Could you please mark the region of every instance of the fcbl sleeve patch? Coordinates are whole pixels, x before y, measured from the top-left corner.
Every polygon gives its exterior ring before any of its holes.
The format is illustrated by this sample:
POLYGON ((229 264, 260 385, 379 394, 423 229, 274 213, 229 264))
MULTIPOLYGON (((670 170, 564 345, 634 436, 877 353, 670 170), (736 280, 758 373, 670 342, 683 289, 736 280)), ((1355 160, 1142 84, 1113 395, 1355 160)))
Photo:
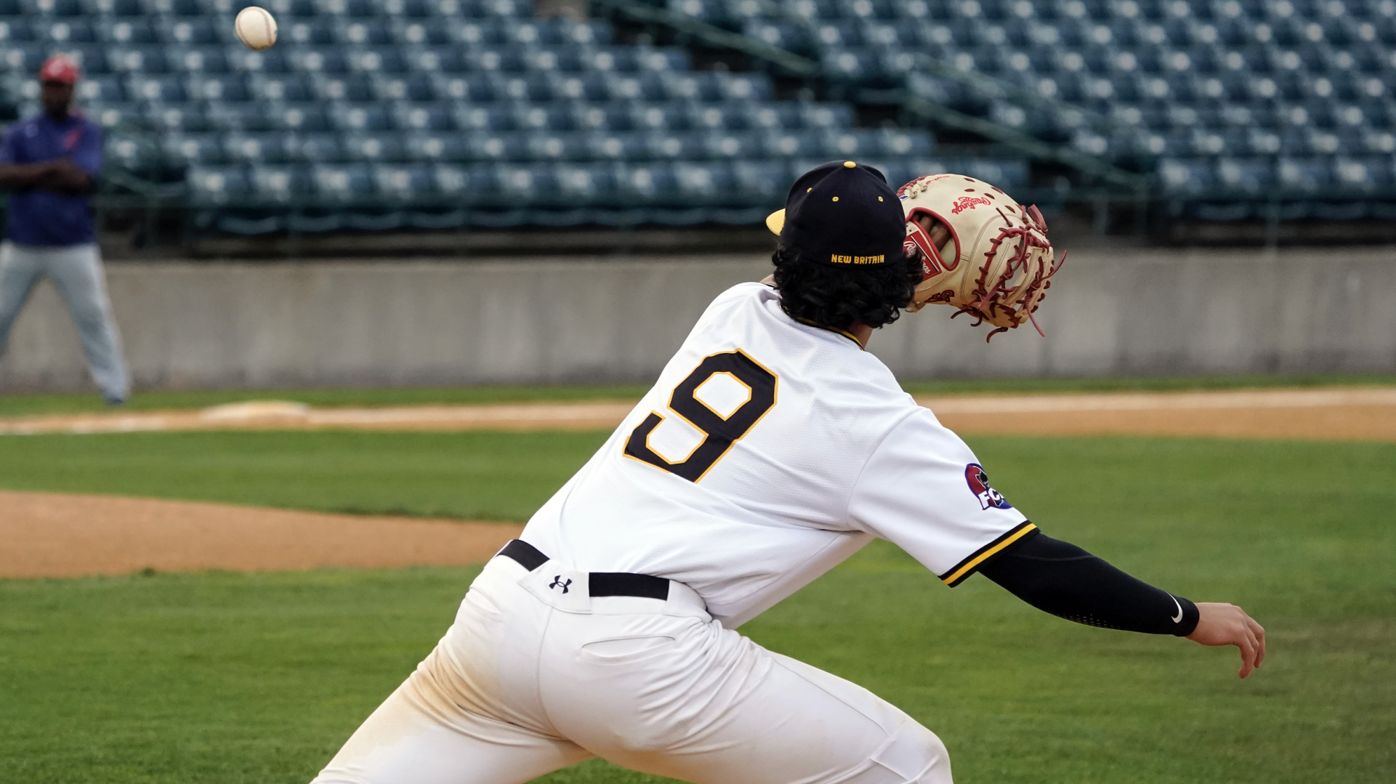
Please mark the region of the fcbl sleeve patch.
POLYGON ((996 509, 1012 509, 1012 506, 1001 493, 991 487, 987 474, 979 463, 969 463, 965 470, 965 478, 971 493, 975 495, 980 504, 981 510, 996 509))
POLYGON ((970 448, 957 435, 940 425, 930 411, 922 409, 901 420, 885 438, 863 468, 848 507, 850 521, 863 530, 893 542, 952 585, 966 578, 976 567, 1033 528, 1024 515, 991 486, 987 474, 970 448))

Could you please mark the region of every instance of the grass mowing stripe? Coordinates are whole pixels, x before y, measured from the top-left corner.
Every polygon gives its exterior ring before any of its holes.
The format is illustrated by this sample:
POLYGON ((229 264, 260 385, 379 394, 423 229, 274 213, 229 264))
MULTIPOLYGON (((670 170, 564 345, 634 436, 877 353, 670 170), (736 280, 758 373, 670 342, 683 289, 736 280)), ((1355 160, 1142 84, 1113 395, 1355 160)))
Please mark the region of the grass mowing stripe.
MULTIPOLYGON (((193 391, 137 391, 126 406, 131 410, 199 409, 222 404, 265 399, 291 400, 324 407, 392 406, 430 404, 473 404, 608 400, 637 401, 649 387, 645 384, 613 385, 496 386, 353 389, 281 389, 193 391)), ((914 394, 982 394, 1216 390, 1260 388, 1339 386, 1396 386, 1396 374, 1353 374, 1349 375, 1307 375, 1179 376, 1127 378, 927 380, 905 382, 905 390, 914 394)), ((0 394, 0 417, 94 412, 105 408, 96 394, 0 394)))
MULTIPOLYGON (((1193 599, 1235 601, 1267 626, 1271 651, 1264 668, 1242 683, 1235 649, 1204 649, 1185 641, 1091 629, 1044 616, 978 577, 951 591, 901 551, 878 543, 744 628, 759 642, 865 685, 907 710, 947 740, 960 784, 1060 781, 1177 784, 1212 781, 1294 784, 1317 781, 1386 782, 1396 758, 1396 530, 1386 520, 1396 500, 1396 446, 1125 439, 976 438, 971 441, 998 488, 1047 532, 1075 542, 1148 580, 1193 599)), ((417 569, 388 572, 171 575, 0 584, 0 781, 49 783, 305 782, 439 638, 473 570, 417 569)), ((217 471, 198 462, 201 449, 233 466, 225 476, 242 477, 279 453, 298 455, 292 466, 331 459, 338 448, 361 461, 336 484, 329 466, 310 482, 315 498, 368 497, 424 514, 442 502, 465 481, 489 490, 491 463, 516 464, 516 481, 490 503, 523 511, 537 505, 600 441, 586 434, 296 434, 138 434, 98 438, 44 437, 4 441, 0 479, 18 472, 34 484, 61 477, 67 490, 100 480, 104 492, 134 493, 123 481, 185 498, 190 487, 216 488, 217 471), (100 450, 106 474, 65 466, 85 448, 100 450), (430 458, 444 453, 483 471, 432 470, 430 458), (123 467, 120 455, 139 456, 137 468, 123 467), (557 464, 539 471, 527 456, 557 464), (38 444, 19 456, 11 446, 38 444)), ((548 784, 638 784, 658 781, 595 762, 547 777, 548 784)), ((247 503, 297 500, 284 463, 242 482, 247 503)))
POLYGON ((113 494, 258 505, 343 513, 413 515, 467 519, 524 521, 606 441, 604 433, 386 433, 325 431, 321 432, 237 432, 141 433, 77 436, 27 436, 0 441, 0 489, 113 494))

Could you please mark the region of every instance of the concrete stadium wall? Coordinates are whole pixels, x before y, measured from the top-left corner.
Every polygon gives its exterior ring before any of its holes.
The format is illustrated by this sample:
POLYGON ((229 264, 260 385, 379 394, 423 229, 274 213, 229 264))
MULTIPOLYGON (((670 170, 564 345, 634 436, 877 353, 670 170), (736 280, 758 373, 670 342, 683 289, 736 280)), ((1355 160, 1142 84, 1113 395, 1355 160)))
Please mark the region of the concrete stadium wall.
MULTIPOLYGON (((138 388, 361 386, 650 380, 657 373, 712 297, 733 283, 763 277, 770 263, 761 256, 709 256, 678 259, 249 263, 123 263, 108 265, 109 290, 138 388)), ((871 348, 903 378, 1253 373, 1396 372, 1396 248, 1319 251, 1088 251, 1072 253, 1038 316, 1047 338, 1026 327, 984 343, 985 332, 939 306, 906 318, 876 335, 871 348)), ((19 318, 0 364, 0 391, 90 389, 77 335, 54 289, 44 283, 19 318)))

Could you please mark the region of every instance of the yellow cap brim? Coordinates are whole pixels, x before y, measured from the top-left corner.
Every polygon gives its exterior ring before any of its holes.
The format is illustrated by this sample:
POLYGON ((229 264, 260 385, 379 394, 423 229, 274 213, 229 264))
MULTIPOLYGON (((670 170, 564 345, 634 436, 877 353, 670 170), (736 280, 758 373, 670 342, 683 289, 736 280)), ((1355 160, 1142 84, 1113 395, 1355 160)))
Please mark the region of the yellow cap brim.
POLYGON ((766 220, 766 224, 769 230, 776 235, 780 235, 784 225, 786 210, 782 209, 770 214, 766 220))

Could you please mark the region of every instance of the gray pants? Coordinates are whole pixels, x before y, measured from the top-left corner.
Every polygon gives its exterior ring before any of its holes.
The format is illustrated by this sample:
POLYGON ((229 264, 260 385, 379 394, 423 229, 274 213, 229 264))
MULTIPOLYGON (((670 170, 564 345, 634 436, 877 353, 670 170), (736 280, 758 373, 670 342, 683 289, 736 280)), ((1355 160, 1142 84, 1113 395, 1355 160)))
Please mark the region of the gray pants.
POLYGON ((129 396, 129 375, 122 356, 120 338, 112 316, 98 248, 95 244, 63 247, 26 246, 6 241, 0 244, 0 352, 4 349, 14 320, 41 277, 48 276, 59 290, 80 332, 82 346, 88 360, 93 378, 108 402, 122 402, 129 396))

